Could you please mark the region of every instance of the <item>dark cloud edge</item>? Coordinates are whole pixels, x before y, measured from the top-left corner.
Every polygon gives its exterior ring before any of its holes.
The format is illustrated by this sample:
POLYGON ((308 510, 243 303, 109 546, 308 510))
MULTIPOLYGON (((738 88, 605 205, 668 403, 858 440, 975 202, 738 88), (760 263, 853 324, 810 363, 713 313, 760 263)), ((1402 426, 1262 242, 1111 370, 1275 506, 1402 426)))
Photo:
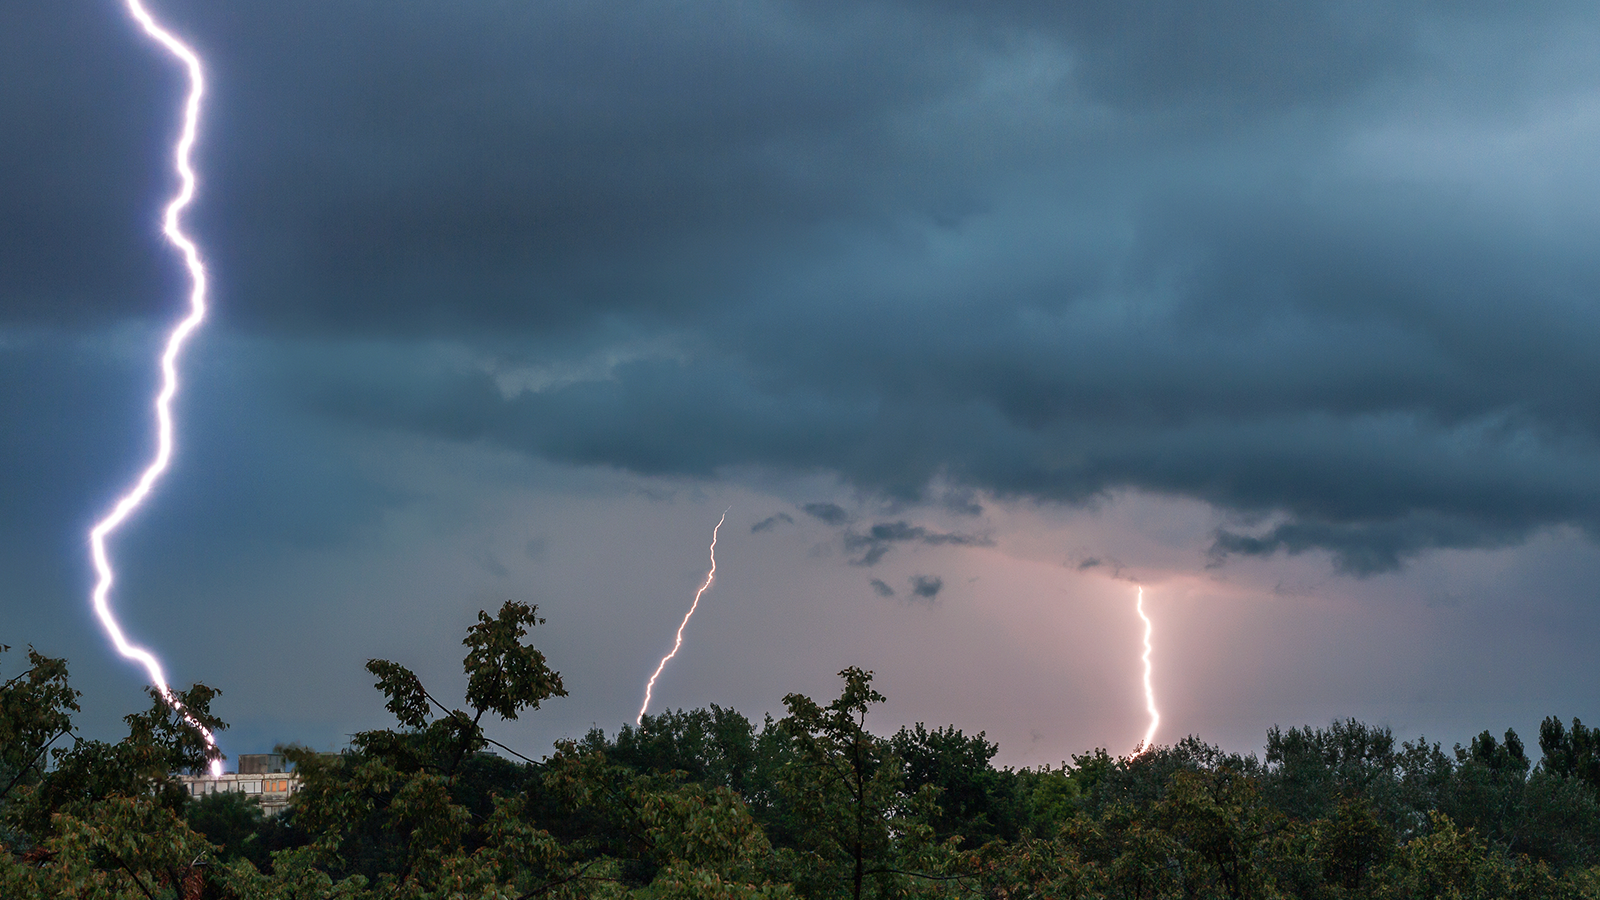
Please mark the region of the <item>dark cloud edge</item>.
MULTIPOLYGON (((867 399, 832 397, 798 404, 761 390, 713 362, 708 366, 652 363, 621 368, 615 380, 508 399, 482 374, 441 381, 431 372, 409 386, 370 382, 361 386, 314 365, 299 372, 294 390, 324 414, 355 425, 493 445, 567 465, 610 467, 644 476, 708 478, 751 467, 777 472, 832 473, 862 495, 898 504, 937 504, 950 489, 976 491, 1002 502, 1032 502, 1090 509, 1124 490, 1199 501, 1224 514, 1261 523, 1259 530, 1224 524, 1199 551, 1213 567, 1233 558, 1327 551, 1337 572, 1360 577, 1397 570, 1421 554, 1437 549, 1490 549, 1515 544, 1546 528, 1574 525, 1592 537, 1600 532, 1600 472, 1588 453, 1543 452, 1530 458, 1492 442, 1451 457, 1449 429, 1368 433, 1353 425, 1340 431, 1319 420, 1267 442, 1251 422, 1147 429, 1135 420, 1087 434, 1066 421, 1026 427, 991 408, 884 407, 867 399)), ((856 529, 860 554, 933 534, 887 533, 876 541, 837 503, 800 504, 796 510, 835 528, 856 529)))

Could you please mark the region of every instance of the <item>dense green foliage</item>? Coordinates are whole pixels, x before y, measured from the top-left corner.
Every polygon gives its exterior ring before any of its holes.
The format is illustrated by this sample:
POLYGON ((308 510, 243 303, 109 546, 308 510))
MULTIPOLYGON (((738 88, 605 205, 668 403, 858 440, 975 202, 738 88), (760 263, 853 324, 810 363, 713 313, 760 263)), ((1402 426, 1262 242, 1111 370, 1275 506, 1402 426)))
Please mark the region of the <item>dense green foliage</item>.
MULTIPOLYGON (((463 708, 442 703, 408 668, 380 659, 367 663, 397 727, 356 734, 347 750, 334 756, 285 747, 303 782, 287 813, 270 819, 240 793, 188 799, 172 773, 204 769, 205 745, 157 696, 116 745, 78 738, 70 721, 77 707, 64 662, 35 654, 0 689, 0 897, 191 898, 416 898, 983 898, 1600 898, 1600 734, 1578 721, 1544 720, 1536 765, 1516 733, 1484 733, 1450 752, 1424 741, 1397 743, 1389 731, 1350 720, 1319 728, 1272 729, 1263 758, 1226 753, 1193 737, 1128 758, 1096 750, 1055 768, 995 768, 996 747, 983 736, 920 725, 883 737, 866 727, 879 695, 867 670, 845 669, 840 696, 826 703, 790 694, 784 718, 757 723, 722 707, 657 714, 609 735, 596 729, 536 762, 487 738, 485 719, 513 719, 566 692, 560 677, 525 637, 540 622, 531 606, 511 602, 468 629, 463 708)), ((179 696, 197 720, 221 729, 208 709, 215 691, 197 685, 179 696)))

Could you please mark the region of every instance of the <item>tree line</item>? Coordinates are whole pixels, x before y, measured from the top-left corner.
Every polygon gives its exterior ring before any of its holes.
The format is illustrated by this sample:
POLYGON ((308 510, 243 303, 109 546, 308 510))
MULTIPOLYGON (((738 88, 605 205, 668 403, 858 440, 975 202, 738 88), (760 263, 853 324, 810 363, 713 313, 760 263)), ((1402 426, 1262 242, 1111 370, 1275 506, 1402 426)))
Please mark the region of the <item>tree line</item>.
MULTIPOLYGON (((1263 756, 1231 754, 1193 737, 1127 757, 1096 750, 1051 767, 995 767, 996 744, 954 728, 913 726, 883 737, 867 729, 868 715, 882 700, 868 670, 845 669, 838 697, 822 702, 796 693, 783 698, 786 715, 758 722, 723 707, 663 712, 609 734, 596 729, 536 760, 487 737, 485 720, 513 720, 566 693, 560 676, 526 637, 540 621, 533 606, 514 602, 478 617, 465 638, 467 690, 461 702, 443 703, 405 666, 379 659, 367 663, 396 725, 357 734, 338 755, 286 746, 302 782, 286 813, 267 819, 246 794, 187 795, 173 774, 206 770, 206 744, 160 697, 128 719, 129 735, 115 744, 83 738, 72 729, 78 701, 64 662, 27 650, 27 664, 0 687, 0 897, 286 900, 507 900, 511 898, 1201 898, 1600 898, 1600 730, 1551 717, 1542 722, 1537 763, 1515 732, 1481 733, 1466 746, 1396 740, 1388 729, 1351 721, 1269 732, 1263 756)), ((226 727, 209 710, 216 691, 199 684, 178 696, 191 716, 214 731, 226 727)))

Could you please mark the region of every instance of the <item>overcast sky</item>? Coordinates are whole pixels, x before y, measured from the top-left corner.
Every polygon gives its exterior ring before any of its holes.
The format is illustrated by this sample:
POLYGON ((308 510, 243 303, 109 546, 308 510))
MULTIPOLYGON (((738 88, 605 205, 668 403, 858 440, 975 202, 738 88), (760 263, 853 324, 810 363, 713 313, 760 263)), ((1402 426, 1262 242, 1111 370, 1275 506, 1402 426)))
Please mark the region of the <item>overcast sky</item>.
MULTIPOLYGON (((477 609, 527 599, 550 620, 533 635, 572 694, 493 734, 533 755, 560 737, 627 722, 705 571, 711 530, 725 507, 717 580, 657 687, 655 707, 733 706, 759 717, 791 690, 830 699, 846 664, 872 669, 889 701, 873 724, 951 724, 998 741, 1006 764, 1052 763, 1097 746, 1129 752, 1146 729, 1135 584, 1146 587, 1161 743, 1192 733, 1235 750, 1258 749, 1267 729, 1353 716, 1448 743, 1513 726, 1531 740, 1542 716, 1598 718, 1600 454, 1600 11, 1591 3, 1094 0, 1078 3, 336 0, 233 4, 162 0, 151 7, 202 54, 212 81, 197 151, 201 194, 188 221, 213 266, 216 311, 185 357, 178 457, 155 498, 116 538, 117 610, 133 636, 162 655, 174 680, 219 686, 230 755, 294 740, 326 749, 386 719, 362 662, 389 657, 457 695, 462 635, 477 609)), ((113 657, 90 615, 86 530, 149 457, 156 348, 184 302, 184 274, 158 233, 183 77, 111 0, 21 0, 0 9, 0 642, 70 658, 88 733, 109 738, 140 700, 143 671, 113 657)))

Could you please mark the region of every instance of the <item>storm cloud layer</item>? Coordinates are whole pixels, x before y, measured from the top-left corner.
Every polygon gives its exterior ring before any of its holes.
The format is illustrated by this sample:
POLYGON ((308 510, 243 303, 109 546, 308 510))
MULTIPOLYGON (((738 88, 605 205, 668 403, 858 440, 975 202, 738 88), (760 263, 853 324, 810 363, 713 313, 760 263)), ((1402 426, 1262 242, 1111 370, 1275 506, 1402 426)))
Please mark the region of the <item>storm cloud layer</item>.
MULTIPOLYGON (((1600 146, 1600 65, 1592 51, 1600 17, 1589 4, 1265 2, 945 3, 404 3, 296 1, 265 5, 159 4, 211 60, 215 86, 197 223, 212 248, 224 326, 259 343, 270 404, 342 423, 503 447, 557 462, 699 477, 749 470, 832 473, 866 493, 904 501, 931 499, 930 484, 1000 497, 1084 505, 1125 489, 1200 500, 1235 516, 1209 547, 1210 559, 1323 549, 1348 573, 1389 571, 1429 549, 1506 546, 1556 524, 1600 533, 1600 323, 1594 147, 1600 146)), ((155 312, 177 278, 147 228, 159 178, 172 85, 118 20, 91 4, 24 2, 0 11, 0 179, 0 326, 9 334, 99 332, 155 312)), ((4 366, 8 415, 30 421, 21 367, 4 366)), ((854 549, 879 558, 893 536, 854 549)))

